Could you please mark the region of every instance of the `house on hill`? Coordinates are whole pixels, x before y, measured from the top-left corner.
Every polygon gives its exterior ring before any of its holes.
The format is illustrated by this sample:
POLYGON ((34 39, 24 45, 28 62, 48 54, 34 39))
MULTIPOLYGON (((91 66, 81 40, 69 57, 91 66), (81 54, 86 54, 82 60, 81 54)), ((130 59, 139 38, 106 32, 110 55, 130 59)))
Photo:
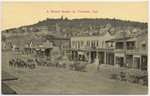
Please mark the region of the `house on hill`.
POLYGON ((136 36, 142 33, 142 30, 138 28, 134 28, 132 31, 132 35, 136 36))
POLYGON ((111 28, 113 26, 109 23, 105 25, 105 28, 111 28))
POLYGON ((132 32, 133 28, 131 27, 121 27, 123 28, 119 27, 112 27, 111 29, 110 27, 110 31, 109 29, 110 33, 117 35, 115 36, 123 36, 124 35, 124 31, 126 36, 130 36, 133 35, 132 32))
POLYGON ((102 34, 108 32, 110 28, 102 28, 99 30, 99 34, 102 34))
POLYGON ((5 41, 4 43, 2 40, 2 44, 1 47, 2 45, 2 50, 7 50, 7 46, 5 41))

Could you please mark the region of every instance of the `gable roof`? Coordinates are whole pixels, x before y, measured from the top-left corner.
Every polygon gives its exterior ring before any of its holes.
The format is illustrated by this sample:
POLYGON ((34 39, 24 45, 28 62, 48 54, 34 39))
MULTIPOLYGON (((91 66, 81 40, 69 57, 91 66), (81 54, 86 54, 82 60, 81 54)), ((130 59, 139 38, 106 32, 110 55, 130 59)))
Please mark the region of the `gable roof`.
POLYGON ((29 42, 31 43, 32 41, 33 45, 42 45, 43 43, 43 39, 41 38, 37 38, 39 39, 33 39, 29 42))
POLYGON ((104 28, 101 28, 100 31, 107 31, 111 28, 106 28, 108 27, 104 28))
MULTIPOLYGON (((123 37, 119 37, 105 41, 107 42, 112 41, 112 42, 117 41, 121 41, 121 43, 124 39, 123 37)), ((126 42, 127 41, 134 41, 137 40, 133 37, 125 37, 126 42)))

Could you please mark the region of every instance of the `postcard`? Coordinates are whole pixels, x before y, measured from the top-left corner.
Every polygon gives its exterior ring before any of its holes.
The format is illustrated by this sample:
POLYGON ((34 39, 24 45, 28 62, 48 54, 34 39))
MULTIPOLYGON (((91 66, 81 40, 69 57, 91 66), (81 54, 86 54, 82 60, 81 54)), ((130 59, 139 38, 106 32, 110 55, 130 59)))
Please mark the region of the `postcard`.
POLYGON ((75 1, 1 1, 1 53, 1 70, 2 74, 1 78, 2 86, 1 85, 3 95, 11 94, 12 95, 52 95, 148 95, 148 1, 75 1))

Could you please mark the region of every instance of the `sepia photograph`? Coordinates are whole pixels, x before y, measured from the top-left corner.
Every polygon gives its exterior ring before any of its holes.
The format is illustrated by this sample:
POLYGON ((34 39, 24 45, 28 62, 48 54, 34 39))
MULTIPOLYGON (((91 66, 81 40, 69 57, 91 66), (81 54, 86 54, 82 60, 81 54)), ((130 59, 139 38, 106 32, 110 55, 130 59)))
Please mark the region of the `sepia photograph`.
POLYGON ((148 55, 148 7, 148 1, 75 1, 5 1, 1 1, 1 94, 4 95, 148 95, 148 55))

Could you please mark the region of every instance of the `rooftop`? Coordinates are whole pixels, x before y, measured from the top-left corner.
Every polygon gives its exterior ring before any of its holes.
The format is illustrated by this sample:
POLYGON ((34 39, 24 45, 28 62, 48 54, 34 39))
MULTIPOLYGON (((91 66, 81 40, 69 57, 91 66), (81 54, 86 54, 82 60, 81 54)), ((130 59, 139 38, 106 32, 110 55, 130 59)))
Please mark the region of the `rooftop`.
MULTIPOLYGON (((121 38, 116 38, 105 41, 108 42, 121 41, 121 43, 124 39, 123 37, 119 37, 121 38)), ((132 37, 125 37, 126 42, 127 41, 136 41, 136 38, 132 37)))

